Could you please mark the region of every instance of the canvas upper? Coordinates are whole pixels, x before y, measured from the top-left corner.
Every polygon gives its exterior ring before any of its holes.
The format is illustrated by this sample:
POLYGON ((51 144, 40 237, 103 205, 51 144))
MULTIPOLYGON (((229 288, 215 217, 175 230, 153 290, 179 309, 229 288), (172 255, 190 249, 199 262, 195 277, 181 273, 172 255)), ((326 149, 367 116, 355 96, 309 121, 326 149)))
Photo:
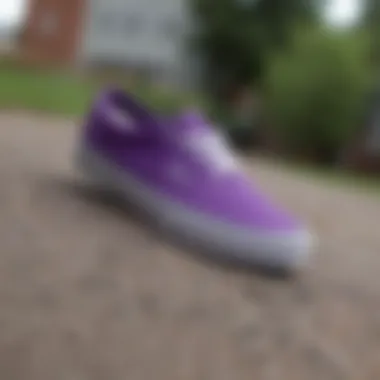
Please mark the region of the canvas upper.
POLYGON ((295 218, 272 201, 250 178, 241 167, 225 140, 212 125, 199 111, 187 110, 173 117, 165 118, 156 115, 119 90, 110 90, 103 93, 95 104, 87 121, 85 139, 85 143, 115 165, 147 187, 174 203, 210 218, 241 229, 274 234, 291 233, 302 228, 300 224, 295 218))

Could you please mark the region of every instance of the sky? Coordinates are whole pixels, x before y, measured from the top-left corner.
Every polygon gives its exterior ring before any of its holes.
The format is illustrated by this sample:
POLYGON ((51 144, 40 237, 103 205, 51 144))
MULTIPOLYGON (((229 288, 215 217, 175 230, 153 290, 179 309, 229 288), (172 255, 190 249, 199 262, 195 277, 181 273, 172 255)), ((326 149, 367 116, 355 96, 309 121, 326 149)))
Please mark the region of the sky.
POLYGON ((0 25, 11 25, 18 24, 22 19, 26 8, 27 0, 0 0, 0 25))
MULTIPOLYGON (((354 21, 359 12, 359 4, 360 0, 330 0, 331 4, 329 8, 327 18, 333 23, 339 25, 346 25, 354 21)), ((13 25, 18 23, 22 20, 28 0, 0 0, 0 25, 13 25)))
POLYGON ((354 21, 359 16, 360 12, 360 0, 333 0, 328 10, 327 16, 329 20, 335 24, 342 25, 348 25, 354 21))

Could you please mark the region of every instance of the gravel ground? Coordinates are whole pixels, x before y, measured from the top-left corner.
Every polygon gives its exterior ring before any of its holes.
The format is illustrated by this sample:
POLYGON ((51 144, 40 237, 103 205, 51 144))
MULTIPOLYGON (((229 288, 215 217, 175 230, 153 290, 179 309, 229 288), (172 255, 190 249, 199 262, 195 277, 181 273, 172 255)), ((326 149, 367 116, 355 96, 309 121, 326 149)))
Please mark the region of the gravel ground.
POLYGON ((276 279, 200 261, 159 238, 125 211, 90 195, 70 168, 76 121, 56 119, 32 114, 1 113, 0 118, 0 211, 0 378, 6 380, 111 380, 115 379, 142 380, 152 379, 161 380, 246 380, 380 379, 380 199, 358 190, 324 184, 320 181, 281 171, 267 163, 255 161, 248 166, 261 186, 310 222, 322 239, 312 267, 293 279, 276 279))

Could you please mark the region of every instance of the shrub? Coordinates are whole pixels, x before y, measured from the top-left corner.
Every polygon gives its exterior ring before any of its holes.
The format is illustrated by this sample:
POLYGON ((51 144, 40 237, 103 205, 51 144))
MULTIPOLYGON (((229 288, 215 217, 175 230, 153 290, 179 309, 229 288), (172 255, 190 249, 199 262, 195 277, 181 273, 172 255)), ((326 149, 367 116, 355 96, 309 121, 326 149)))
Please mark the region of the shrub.
POLYGON ((368 87, 370 72, 368 65, 367 41, 364 36, 346 32, 329 30, 312 30, 298 29, 294 36, 292 48, 286 52, 281 52, 272 57, 269 63, 264 83, 267 110, 272 119, 272 123, 275 133, 281 144, 288 152, 295 154, 307 154, 319 159, 332 161, 350 137, 359 122, 363 107, 363 96, 368 87))

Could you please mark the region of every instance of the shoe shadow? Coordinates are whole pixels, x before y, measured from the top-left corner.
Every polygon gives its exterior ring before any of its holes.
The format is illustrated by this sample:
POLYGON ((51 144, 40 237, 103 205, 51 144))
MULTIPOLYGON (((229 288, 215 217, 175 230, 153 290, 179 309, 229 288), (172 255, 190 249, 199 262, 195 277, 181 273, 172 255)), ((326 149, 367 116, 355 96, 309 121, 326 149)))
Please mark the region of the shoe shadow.
POLYGON ((147 233, 158 242, 167 243, 178 250, 210 267, 224 271, 235 271, 245 274, 253 274, 277 280, 285 280, 295 277, 293 273, 282 268, 261 266, 256 264, 249 264, 232 256, 228 258, 206 249, 195 242, 182 236, 170 233, 161 229, 133 204, 128 202, 116 194, 112 192, 98 188, 92 185, 80 180, 59 177, 51 177, 44 180, 45 190, 59 193, 72 199, 74 197, 94 207, 101 207, 103 211, 105 209, 124 220, 127 219, 138 225, 147 233))

